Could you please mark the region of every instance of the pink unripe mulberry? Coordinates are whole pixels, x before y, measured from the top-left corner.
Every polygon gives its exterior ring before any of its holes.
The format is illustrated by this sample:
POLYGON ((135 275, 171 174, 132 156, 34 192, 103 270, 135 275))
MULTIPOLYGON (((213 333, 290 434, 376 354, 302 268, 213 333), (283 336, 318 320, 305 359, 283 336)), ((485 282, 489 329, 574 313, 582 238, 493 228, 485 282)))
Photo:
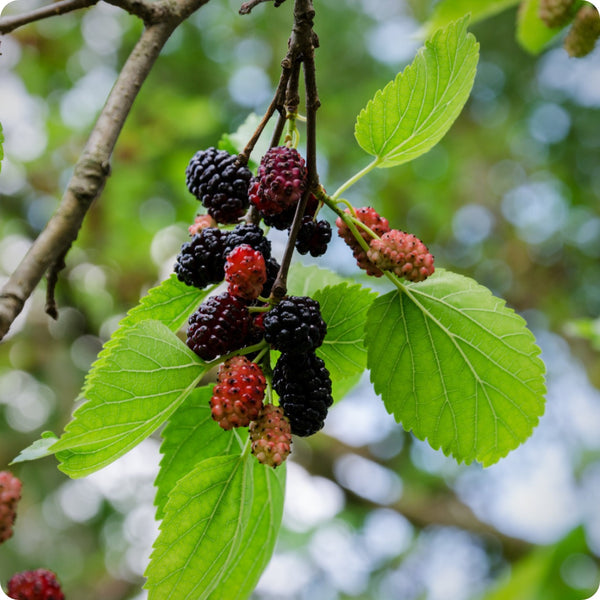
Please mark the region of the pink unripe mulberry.
POLYGON ((21 491, 22 485, 20 480, 7 471, 2 471, 0 474, 0 543, 4 542, 13 536, 13 527, 16 517, 16 508, 21 496, 21 491))
POLYGON ((282 409, 271 404, 266 404, 257 419, 250 424, 249 432, 252 452, 260 463, 270 466, 274 468, 282 464, 291 452, 292 435, 289 422, 282 409))
POLYGON ((434 272, 434 259, 423 242, 415 236, 399 230, 391 230, 383 235, 380 239, 373 239, 370 244, 370 248, 367 254, 368 258, 381 270, 393 272, 397 275, 413 282, 423 281, 434 272))
MULTIPOLYGON (((368 275, 379 277, 384 273, 372 263, 351 230, 341 217, 337 217, 336 224, 338 228, 338 234, 352 250, 358 266, 362 269, 366 271, 368 275)), ((380 237, 390 230, 389 222, 386 218, 382 217, 371 207, 363 207, 355 210, 355 215, 358 220, 369 228, 375 234, 380 237)), ((369 245, 373 237, 368 231, 357 225, 356 229, 360 234, 364 241, 369 245)), ((352 215, 351 209, 346 209, 346 213, 352 215)))

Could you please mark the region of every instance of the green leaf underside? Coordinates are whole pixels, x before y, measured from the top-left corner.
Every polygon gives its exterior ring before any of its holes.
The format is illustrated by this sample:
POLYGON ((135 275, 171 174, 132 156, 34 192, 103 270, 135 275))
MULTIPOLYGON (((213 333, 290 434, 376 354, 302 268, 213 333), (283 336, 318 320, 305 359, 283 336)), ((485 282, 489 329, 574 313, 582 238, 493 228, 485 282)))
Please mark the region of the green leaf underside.
POLYGON ((312 297, 320 303, 322 317, 327 324, 327 334, 322 346, 318 348, 317 353, 325 362, 326 366, 334 380, 355 376, 366 368, 366 349, 364 345, 364 326, 369 308, 377 294, 359 285, 349 285, 342 283, 313 292, 312 297))
POLYGON ((178 280, 175 274, 171 274, 171 276, 149 291, 140 301, 121 321, 118 328, 113 334, 100 353, 96 362, 92 365, 81 393, 81 397, 89 397, 89 383, 99 365, 112 353, 119 350, 120 345, 124 343, 130 327, 142 321, 149 320, 160 321, 172 331, 178 331, 187 321, 190 315, 216 286, 211 286, 204 290, 189 286, 178 280))
POLYGON ((432 15, 426 24, 425 30, 430 33, 439 28, 447 26, 450 22, 462 18, 465 14, 470 14, 470 22, 473 23, 490 17, 518 4, 520 0, 441 0, 435 7, 432 15))
POLYGON ((343 379, 332 379, 332 396, 335 404, 341 400, 357 386, 361 379, 363 373, 358 373, 353 376, 343 379))
POLYGON ((497 461, 528 438, 544 410, 544 366, 532 333, 526 327, 525 321, 486 288, 463 276, 440 270, 423 283, 406 285, 403 292, 394 291, 376 299, 369 312, 366 333, 368 364, 376 392, 381 395, 387 409, 406 430, 412 430, 419 439, 427 439, 432 447, 467 463, 476 460, 487 466, 497 461))
POLYGON ((201 461, 214 456, 231 455, 240 449, 238 441, 239 437, 232 431, 224 431, 211 417, 210 402, 213 386, 209 385, 194 390, 180 407, 173 413, 162 433, 163 442, 161 446, 162 459, 160 465, 160 470, 155 482, 157 490, 155 501, 157 508, 157 519, 162 519, 169 494, 179 480, 201 461))
POLYGON ((427 152, 443 137, 460 113, 470 93, 475 76, 479 46, 473 35, 467 32, 467 17, 438 30, 419 52, 413 62, 382 90, 378 91, 358 116, 355 128, 355 136, 360 146, 369 154, 375 156, 377 167, 390 167, 410 161, 427 152))
MULTIPOLYGON (((254 113, 250 113, 234 133, 223 134, 218 144, 218 149, 225 150, 231 154, 237 154, 241 153, 261 122, 262 117, 254 113)), ((274 128, 274 121, 271 120, 266 126, 263 132, 252 151, 248 166, 255 174, 262 156, 269 150, 269 141, 272 135, 274 128)))
POLYGON ((147 294, 141 299, 139 304, 130 311, 126 317, 122 320, 121 325, 128 326, 144 320, 158 320, 175 332, 187 322, 190 313, 194 311, 204 299, 216 286, 212 285, 203 290, 188 285, 178 280, 176 274, 171 274, 169 278, 165 279, 161 284, 149 290, 147 294))
POLYGON ((249 519, 237 555, 233 557, 214 592, 210 596, 210 600, 243 600, 250 597, 262 573, 270 561, 278 535, 283 513, 285 477, 285 466, 274 469, 261 465, 255 461, 254 474, 254 495, 249 519))
POLYGON ((201 600, 221 597, 220 585, 242 583, 249 577, 253 582, 256 575, 247 573, 240 565, 245 566, 249 557, 243 543, 250 541, 255 552, 260 555, 261 549, 254 546, 252 533, 247 535, 247 529, 255 530, 254 518, 262 519, 261 507, 270 500, 264 493, 265 484, 254 473, 263 468, 250 453, 213 457, 200 462, 191 472, 180 480, 170 494, 165 514, 146 575, 150 600, 201 600), (255 493, 255 483, 259 489, 255 493))
POLYGON ((563 27, 555 28, 548 28, 538 16, 540 3, 540 0, 524 0, 519 10, 517 18, 516 38, 520 45, 526 50, 532 54, 536 55, 543 51, 554 38, 562 31, 563 27))
POLYGON ((29 446, 21 451, 19 454, 10 464, 18 463, 32 460, 36 460, 53 454, 50 448, 58 439, 57 435, 50 431, 42 432, 41 438, 35 441, 29 446))
POLYGON ((308 296, 312 297, 317 291, 328 286, 344 283, 345 281, 352 282, 352 280, 346 280, 341 276, 335 272, 312 265, 308 266, 296 262, 291 265, 288 277, 288 294, 296 296, 308 296))
POLYGON ((169 328, 157 321, 142 321, 124 330, 118 344, 108 353, 98 360, 88 378, 86 401, 77 409, 59 441, 51 447, 61 462, 59 468, 71 477, 83 477, 105 466, 138 444, 169 418, 197 385, 205 370, 205 365, 169 328))

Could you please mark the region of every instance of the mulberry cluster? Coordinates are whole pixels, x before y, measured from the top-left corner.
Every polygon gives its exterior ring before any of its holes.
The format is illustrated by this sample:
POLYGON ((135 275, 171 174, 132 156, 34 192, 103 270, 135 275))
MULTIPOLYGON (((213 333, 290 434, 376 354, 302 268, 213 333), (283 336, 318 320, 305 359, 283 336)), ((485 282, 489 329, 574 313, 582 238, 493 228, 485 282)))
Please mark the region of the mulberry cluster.
POLYGON ((186 171, 186 184, 189 190, 203 205, 217 222, 226 224, 235 222, 243 216, 249 205, 248 188, 253 173, 244 165, 239 164, 238 157, 212 147, 206 150, 199 151, 192 157, 186 171))
POLYGON ((280 397, 280 405, 289 421, 292 433, 299 436, 308 436, 314 434, 322 428, 329 408, 333 401, 331 393, 332 387, 329 372, 326 368, 323 360, 316 356, 313 351, 300 354, 282 353, 276 364, 273 374, 273 386, 280 397))
POLYGON ((20 480, 8 471, 2 471, 0 474, 0 544, 11 538, 13 534, 13 527, 16 517, 16 511, 17 505, 21 497, 21 491, 22 485, 20 480))
MULTIPOLYGON (((333 400, 330 374, 323 360, 315 354, 328 333, 319 302, 307 296, 288 296, 277 302, 271 294, 281 266, 272 255, 271 242, 265 237, 261 224, 284 231, 291 228, 302 198, 307 197, 294 242, 297 252, 317 257, 325 253, 333 235, 328 221, 317 219, 321 203, 308 187, 307 167, 304 160, 295 148, 280 146, 269 149, 261 160, 256 177, 232 155, 214 148, 197 152, 189 163, 186 173, 186 182, 190 192, 200 199, 209 214, 197 216, 189 230, 192 238, 182 246, 175 265, 175 273, 183 283, 200 288, 225 281, 228 291, 207 298, 189 319, 186 343, 205 362, 222 357, 210 404, 212 418, 225 430, 248 426, 252 452, 261 463, 273 467, 280 466, 290 453, 292 435, 309 436, 321 430, 333 400), (272 372, 267 358, 264 373, 260 364, 267 345, 281 353, 272 372), (264 399, 268 379, 279 397, 278 407, 264 399), (233 229, 220 226, 238 222, 248 207, 247 222, 237 224, 233 229)), ((357 227, 347 226, 348 219, 337 218, 338 233, 350 247, 359 266, 375 277, 390 271, 411 281, 421 281, 433 272, 433 258, 424 244, 413 235, 391 229, 388 221, 370 207, 346 210, 357 227)))
POLYGON ((64 595, 55 574, 51 571, 44 569, 36 569, 36 570, 17 573, 9 580, 8 585, 7 593, 9 597, 15 600, 64 600, 64 595))

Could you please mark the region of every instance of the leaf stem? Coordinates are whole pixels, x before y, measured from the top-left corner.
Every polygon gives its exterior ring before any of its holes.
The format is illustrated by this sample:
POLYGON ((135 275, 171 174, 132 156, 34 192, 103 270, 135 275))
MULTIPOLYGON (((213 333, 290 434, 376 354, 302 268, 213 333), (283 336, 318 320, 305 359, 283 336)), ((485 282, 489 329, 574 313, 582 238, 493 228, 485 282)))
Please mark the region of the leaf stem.
POLYGON ((360 171, 350 178, 337 189, 331 197, 334 200, 338 199, 343 192, 356 183, 364 176, 377 167, 380 163, 379 157, 376 157, 373 161, 360 171))

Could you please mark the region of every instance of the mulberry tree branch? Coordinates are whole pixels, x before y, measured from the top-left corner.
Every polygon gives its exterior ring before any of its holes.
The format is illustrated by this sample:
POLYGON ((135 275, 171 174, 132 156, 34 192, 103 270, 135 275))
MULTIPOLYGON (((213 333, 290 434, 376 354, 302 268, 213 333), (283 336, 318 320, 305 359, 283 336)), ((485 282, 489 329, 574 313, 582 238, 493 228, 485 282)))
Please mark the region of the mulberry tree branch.
POLYGON ((60 15, 96 4, 100 0, 61 0, 50 5, 42 7, 21 15, 14 15, 0 18, 0 34, 6 34, 24 25, 40 20, 54 16, 60 15))
MULTIPOLYGON (((30 23, 95 5, 100 0, 60 0, 51 4, 20 15, 14 15, 0 18, 0 34, 7 34, 22 26, 30 23)), ((159 21, 167 15, 163 3, 153 3, 146 0, 104 0, 108 3, 119 7, 130 13, 139 17, 148 25, 159 21)))
POLYGON ((116 142, 138 92, 158 57, 162 48, 178 25, 209 0, 165 0, 155 3, 156 15, 161 15, 161 20, 145 28, 139 40, 126 61, 98 118, 74 170, 58 208, 0 292, 0 340, 4 337, 45 273, 50 269, 51 281, 56 277, 57 268, 72 243, 76 238, 89 208, 102 191, 110 171, 109 163, 116 142))

